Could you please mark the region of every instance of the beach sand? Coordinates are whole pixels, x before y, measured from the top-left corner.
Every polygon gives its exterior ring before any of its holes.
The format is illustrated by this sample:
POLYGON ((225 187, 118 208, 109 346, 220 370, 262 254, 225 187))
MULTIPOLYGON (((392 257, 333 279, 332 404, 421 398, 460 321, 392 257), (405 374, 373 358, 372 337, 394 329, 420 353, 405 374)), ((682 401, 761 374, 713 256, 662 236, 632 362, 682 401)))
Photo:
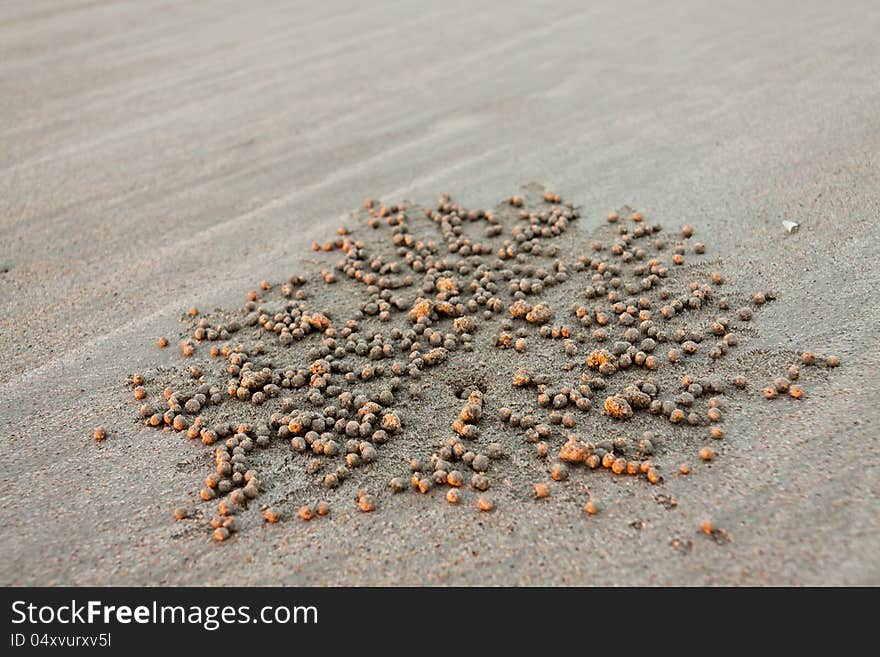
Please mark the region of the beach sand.
MULTIPOLYGON (((176 7, 150 3, 42 3, 0 7, 0 451, 2 583, 52 585, 548 584, 553 585, 880 584, 880 352, 877 348, 880 225, 879 9, 874 3, 802 3, 793 14, 788 3, 683 3, 673 10, 650 3, 562 3, 514 9, 503 3, 396 3, 392 5, 264 3, 258 11, 235 4, 176 7), (442 190, 469 206, 489 207, 536 180, 578 204, 583 215, 569 232, 586 239, 609 211, 629 204, 670 228, 689 223, 723 261, 733 292, 775 289, 779 300, 753 320, 752 350, 835 353, 843 363, 833 374, 811 382, 804 403, 747 403, 728 415, 722 457, 693 476, 665 482, 679 505, 668 511, 652 498, 659 491, 600 478, 589 484, 604 504, 601 515, 587 519, 578 486, 560 486, 547 501, 511 496, 490 515, 414 494, 385 495, 372 515, 341 507, 327 520, 254 526, 219 547, 201 525, 172 521, 174 503, 193 494, 210 456, 187 441, 139 426, 126 380, 133 372, 179 364, 179 349, 158 350, 157 337, 180 338, 186 308, 234 307, 261 279, 280 280, 312 258, 309 245, 330 235, 367 196, 431 204, 442 190), (698 534, 707 516, 729 532, 732 540, 720 545, 698 534), (96 424, 113 433, 99 446, 90 436, 96 424), (783 219, 800 222, 798 233, 785 233, 783 219)), ((426 432, 448 422, 427 417, 426 432)))

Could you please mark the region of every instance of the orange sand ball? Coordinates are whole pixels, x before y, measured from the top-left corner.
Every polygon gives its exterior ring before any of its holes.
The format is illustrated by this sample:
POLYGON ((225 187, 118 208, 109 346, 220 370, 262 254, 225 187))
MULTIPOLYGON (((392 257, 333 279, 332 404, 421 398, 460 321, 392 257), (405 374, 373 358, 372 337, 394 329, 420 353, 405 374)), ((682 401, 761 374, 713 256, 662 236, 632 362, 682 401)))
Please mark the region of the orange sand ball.
POLYGON ((610 416, 617 419, 627 419, 631 417, 633 413, 629 404, 623 397, 617 396, 607 397, 604 403, 604 411, 610 416))
POLYGON ((609 351, 602 349, 598 349, 593 351, 589 354, 586 365, 591 369, 597 370, 603 365, 610 363, 616 362, 616 358, 609 351))

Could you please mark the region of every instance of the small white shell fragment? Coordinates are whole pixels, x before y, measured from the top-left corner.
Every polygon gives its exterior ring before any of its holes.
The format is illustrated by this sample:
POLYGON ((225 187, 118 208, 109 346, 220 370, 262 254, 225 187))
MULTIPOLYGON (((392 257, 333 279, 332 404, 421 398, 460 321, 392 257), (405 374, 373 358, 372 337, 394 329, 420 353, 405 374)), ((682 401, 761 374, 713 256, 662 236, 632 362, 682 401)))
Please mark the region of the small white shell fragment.
POLYGON ((782 222, 784 228, 787 232, 792 234, 797 232, 799 228, 799 224, 796 222, 786 220, 782 222))

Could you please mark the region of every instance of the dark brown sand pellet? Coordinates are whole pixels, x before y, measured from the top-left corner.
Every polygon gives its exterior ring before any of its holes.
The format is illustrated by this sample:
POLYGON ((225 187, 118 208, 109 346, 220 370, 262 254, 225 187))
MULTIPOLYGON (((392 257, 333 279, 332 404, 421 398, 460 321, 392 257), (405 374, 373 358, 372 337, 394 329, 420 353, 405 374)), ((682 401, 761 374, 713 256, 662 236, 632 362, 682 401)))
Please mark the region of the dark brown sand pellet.
POLYGON ((477 490, 484 491, 488 489, 490 485, 489 479, 485 475, 477 473, 472 476, 471 481, 471 486, 477 490))
POLYGON ((569 478, 569 471, 567 466, 564 463, 558 462, 553 464, 551 468, 550 475, 553 480, 558 482, 565 481, 569 478))

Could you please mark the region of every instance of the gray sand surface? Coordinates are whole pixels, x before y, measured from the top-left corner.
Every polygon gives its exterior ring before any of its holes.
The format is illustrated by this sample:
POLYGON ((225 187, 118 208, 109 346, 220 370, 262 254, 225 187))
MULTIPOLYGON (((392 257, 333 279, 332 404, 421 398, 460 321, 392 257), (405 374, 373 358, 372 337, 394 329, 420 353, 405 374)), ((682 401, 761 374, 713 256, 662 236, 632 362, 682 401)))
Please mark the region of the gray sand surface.
POLYGON ((514 9, 510 3, 260 3, 258 9, 239 3, 6 3, 0 9, 0 484, 7 497, 0 509, 0 584, 814 584, 880 584, 880 350, 877 346, 880 224, 880 9, 876 2, 712 3, 692 1, 668 8, 652 2, 541 3, 514 9), (587 231, 613 209, 629 203, 669 226, 692 223, 724 259, 727 271, 745 293, 772 286, 780 299, 754 322, 766 349, 811 349, 840 356, 843 367, 812 387, 804 404, 746 405, 727 422, 724 455, 704 474, 666 484, 680 504, 669 512, 633 487, 597 483, 608 508, 589 520, 573 485, 541 504, 524 500, 485 515, 417 496, 387 497, 375 515, 342 508, 328 521, 255 528, 218 548, 204 531, 188 531, 170 519, 173 503, 192 494, 197 451, 188 442, 137 427, 125 379, 132 372, 177 361, 177 350, 158 351, 157 336, 179 337, 186 307, 231 306, 263 278, 279 280, 309 256, 308 243, 326 236, 367 196, 432 204, 441 190, 469 205, 489 207, 531 181, 540 181, 584 208, 575 230, 587 231), (696 534, 701 519, 709 515, 730 531, 733 541, 721 546, 696 534), (100 423, 118 434, 97 446, 89 434, 100 423), (674 537, 694 542, 687 555, 669 545, 674 537), (795 236, 782 231, 783 218, 801 222, 795 236))

